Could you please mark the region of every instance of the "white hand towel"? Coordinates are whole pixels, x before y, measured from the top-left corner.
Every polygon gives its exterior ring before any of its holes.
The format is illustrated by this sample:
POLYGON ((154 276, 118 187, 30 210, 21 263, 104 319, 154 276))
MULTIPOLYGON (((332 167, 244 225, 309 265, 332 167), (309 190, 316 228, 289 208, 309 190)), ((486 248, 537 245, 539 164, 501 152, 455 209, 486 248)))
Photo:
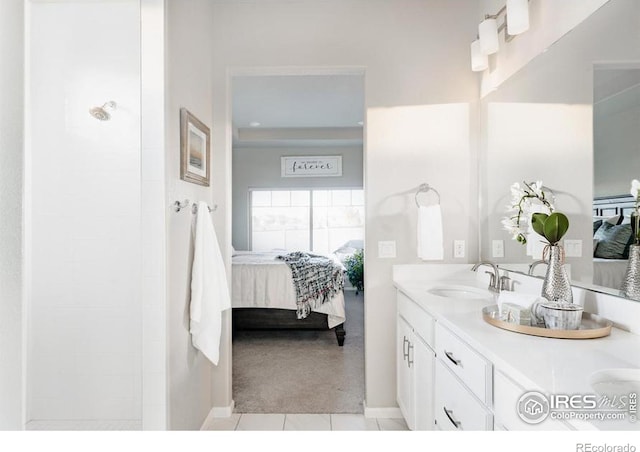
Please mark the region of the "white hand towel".
POLYGON ((418 207, 417 238, 417 253, 418 257, 424 260, 442 260, 444 257, 442 216, 440 204, 424 206, 418 207))
POLYGON ((530 309, 533 304, 541 298, 540 295, 507 291, 501 291, 497 299, 497 303, 500 308, 502 303, 510 303, 515 304, 522 307, 530 309))
POLYGON ((505 303, 509 303, 517 305, 530 310, 531 312, 531 317, 534 321, 534 325, 537 320, 535 305, 541 302, 547 302, 540 295, 505 291, 501 291, 497 299, 498 310, 502 316, 503 311, 501 306, 505 303))
POLYGON ((216 366, 219 359, 219 348, 221 333, 221 316, 223 311, 231 307, 230 296, 224 264, 207 204, 199 201, 196 221, 191 286, 190 319, 190 330, 193 346, 199 350, 216 366))

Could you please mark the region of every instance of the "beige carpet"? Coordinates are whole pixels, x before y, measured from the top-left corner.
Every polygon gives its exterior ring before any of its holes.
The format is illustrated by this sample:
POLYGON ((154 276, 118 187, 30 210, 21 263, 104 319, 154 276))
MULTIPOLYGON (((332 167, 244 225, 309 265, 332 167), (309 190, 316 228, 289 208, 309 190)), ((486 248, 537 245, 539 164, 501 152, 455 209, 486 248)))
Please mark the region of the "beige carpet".
POLYGON ((356 295, 351 291, 345 291, 346 311, 346 336, 344 346, 339 348, 333 331, 237 331, 233 341, 233 395, 236 413, 362 413, 364 394, 363 294, 356 295))

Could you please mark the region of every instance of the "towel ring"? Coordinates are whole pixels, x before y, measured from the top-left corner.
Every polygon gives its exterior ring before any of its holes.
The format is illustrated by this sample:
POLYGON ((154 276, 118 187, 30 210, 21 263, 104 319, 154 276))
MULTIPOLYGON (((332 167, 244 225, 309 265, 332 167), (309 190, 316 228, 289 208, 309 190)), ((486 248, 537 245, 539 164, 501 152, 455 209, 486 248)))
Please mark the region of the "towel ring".
POLYGON ((440 195, 438 191, 427 184, 423 182, 419 187, 415 195, 415 202, 418 208, 422 205, 418 202, 418 195, 423 192, 427 192, 432 191, 437 195, 438 200, 438 204, 440 204, 440 195))

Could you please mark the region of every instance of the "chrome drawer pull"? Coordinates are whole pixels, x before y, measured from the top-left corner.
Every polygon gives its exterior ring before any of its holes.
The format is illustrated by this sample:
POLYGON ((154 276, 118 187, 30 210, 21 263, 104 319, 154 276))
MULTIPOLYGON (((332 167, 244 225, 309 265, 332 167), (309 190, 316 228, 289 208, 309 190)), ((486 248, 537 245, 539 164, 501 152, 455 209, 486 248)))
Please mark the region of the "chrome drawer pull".
POLYGON ((450 421, 454 426, 457 429, 459 429, 461 425, 461 422, 455 420, 452 415, 453 414, 453 410, 447 410, 446 406, 443 407, 444 412, 450 421))
POLYGON ((407 352, 408 363, 408 367, 410 368, 414 361, 413 360, 410 356, 411 351, 414 347, 409 341, 408 354, 407 352))
POLYGON ((452 353, 445 350, 445 355, 451 362, 457 366, 460 365, 461 361, 454 358, 452 353))

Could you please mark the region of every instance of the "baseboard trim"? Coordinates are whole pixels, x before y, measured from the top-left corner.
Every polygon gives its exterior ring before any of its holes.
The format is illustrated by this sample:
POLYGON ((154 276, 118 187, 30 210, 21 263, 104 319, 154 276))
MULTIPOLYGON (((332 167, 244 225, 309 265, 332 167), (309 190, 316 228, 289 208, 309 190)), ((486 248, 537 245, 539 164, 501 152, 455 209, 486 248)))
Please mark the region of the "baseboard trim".
POLYGON ((232 416, 235 405, 235 403, 232 399, 230 405, 222 407, 212 407, 210 411, 204 421, 200 429, 201 430, 206 430, 209 423, 213 422, 214 419, 219 418, 227 418, 232 416))
POLYGON ((402 412, 399 407, 385 407, 375 408, 367 407, 366 402, 367 401, 363 401, 364 413, 365 418, 373 418, 396 419, 403 418, 402 412))

